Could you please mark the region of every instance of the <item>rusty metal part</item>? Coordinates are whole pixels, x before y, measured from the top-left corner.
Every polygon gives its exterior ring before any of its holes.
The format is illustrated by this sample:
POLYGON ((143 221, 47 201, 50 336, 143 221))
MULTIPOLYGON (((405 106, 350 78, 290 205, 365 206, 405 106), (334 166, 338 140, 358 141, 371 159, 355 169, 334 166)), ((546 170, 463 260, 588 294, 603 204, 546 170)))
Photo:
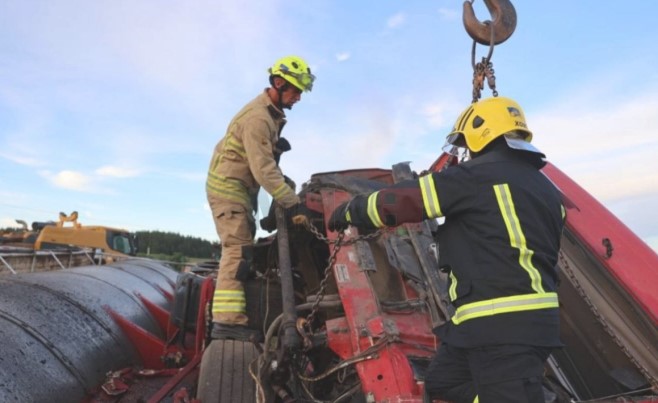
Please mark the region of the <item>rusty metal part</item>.
POLYGON ((482 45, 499 44, 507 40, 513 33, 516 27, 517 19, 515 8, 509 0, 483 0, 491 15, 492 19, 481 22, 476 18, 472 3, 475 0, 466 0, 463 6, 463 20, 464 26, 469 36, 482 45))
POLYGON ((473 90, 472 94, 473 98, 471 102, 476 103, 481 97, 481 92, 484 87, 485 79, 488 86, 492 91, 494 97, 498 96, 498 93, 496 89, 496 81, 495 72, 493 68, 493 63, 488 60, 488 58, 483 58, 481 62, 475 63, 473 67, 473 90))
POLYGON ((312 333, 310 327, 310 323, 304 318, 298 318, 296 322, 296 327, 298 332, 302 338, 303 350, 308 351, 313 345, 311 338, 312 333))

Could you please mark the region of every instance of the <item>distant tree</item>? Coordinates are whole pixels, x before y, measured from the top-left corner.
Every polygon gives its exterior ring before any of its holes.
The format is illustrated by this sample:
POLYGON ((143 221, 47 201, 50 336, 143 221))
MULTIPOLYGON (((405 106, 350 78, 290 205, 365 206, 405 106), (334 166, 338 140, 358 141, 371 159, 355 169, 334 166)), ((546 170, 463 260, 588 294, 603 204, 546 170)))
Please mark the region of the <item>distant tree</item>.
POLYGON ((192 258, 211 259, 216 256, 219 247, 218 243, 214 243, 200 238, 189 236, 184 236, 176 233, 157 231, 136 231, 139 245, 139 252, 143 254, 148 252, 152 254, 162 254, 171 256, 175 256, 179 259, 186 257, 192 258))

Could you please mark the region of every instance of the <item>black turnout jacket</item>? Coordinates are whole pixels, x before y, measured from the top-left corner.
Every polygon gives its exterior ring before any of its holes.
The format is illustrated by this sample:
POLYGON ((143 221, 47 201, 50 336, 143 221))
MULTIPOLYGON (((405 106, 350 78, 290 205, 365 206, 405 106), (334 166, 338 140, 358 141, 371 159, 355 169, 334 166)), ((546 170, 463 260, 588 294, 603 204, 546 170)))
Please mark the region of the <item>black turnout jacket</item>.
POLYGON ((438 232, 440 269, 449 273, 449 296, 456 310, 450 322, 434 330, 441 340, 457 347, 472 347, 506 344, 522 344, 551 347, 560 346, 557 286, 557 261, 565 215, 559 191, 539 169, 545 164, 536 154, 499 147, 466 162, 411 181, 406 181, 370 194, 354 197, 346 210, 348 221, 368 227, 382 227, 440 217, 446 217, 438 232))

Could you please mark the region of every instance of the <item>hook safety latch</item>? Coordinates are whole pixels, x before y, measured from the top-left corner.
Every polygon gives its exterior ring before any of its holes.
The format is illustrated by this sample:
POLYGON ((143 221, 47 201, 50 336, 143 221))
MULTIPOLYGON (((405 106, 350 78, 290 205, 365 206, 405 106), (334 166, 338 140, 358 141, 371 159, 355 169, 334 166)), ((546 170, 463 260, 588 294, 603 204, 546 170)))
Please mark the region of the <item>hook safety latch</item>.
POLYGON ((507 40, 513 33, 516 27, 517 19, 515 8, 509 0, 483 0, 491 15, 492 19, 481 22, 476 18, 472 3, 475 0, 466 0, 463 6, 463 21, 465 29, 471 38, 478 43, 484 45, 497 45, 507 40))

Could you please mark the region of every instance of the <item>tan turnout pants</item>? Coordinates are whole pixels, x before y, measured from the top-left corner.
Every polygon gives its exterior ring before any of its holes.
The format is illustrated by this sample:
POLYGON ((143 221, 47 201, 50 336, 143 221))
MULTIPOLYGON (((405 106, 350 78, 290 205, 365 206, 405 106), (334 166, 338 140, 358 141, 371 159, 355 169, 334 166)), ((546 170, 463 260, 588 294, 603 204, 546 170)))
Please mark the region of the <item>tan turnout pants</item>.
POLYGON ((213 322, 238 325, 247 325, 246 304, 243 283, 235 278, 242 259, 242 247, 248 245, 253 245, 255 225, 253 215, 242 205, 210 197, 208 198, 216 228, 221 244, 221 255, 217 280, 213 300, 213 306, 212 310, 213 322))

